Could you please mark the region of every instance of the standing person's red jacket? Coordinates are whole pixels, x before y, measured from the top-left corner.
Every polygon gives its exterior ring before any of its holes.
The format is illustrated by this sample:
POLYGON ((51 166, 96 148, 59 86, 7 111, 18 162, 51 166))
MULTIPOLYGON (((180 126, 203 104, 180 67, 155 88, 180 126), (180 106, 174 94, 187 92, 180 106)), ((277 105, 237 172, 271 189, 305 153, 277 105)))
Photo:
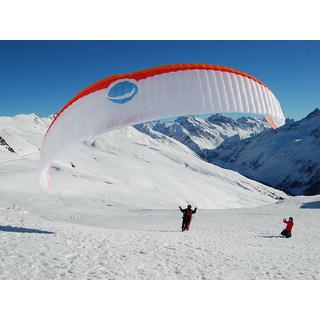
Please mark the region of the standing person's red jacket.
POLYGON ((294 224, 293 221, 289 221, 291 220, 287 221, 285 218, 283 221, 286 225, 286 228, 285 229, 289 232, 291 233, 291 231, 293 227, 294 224))

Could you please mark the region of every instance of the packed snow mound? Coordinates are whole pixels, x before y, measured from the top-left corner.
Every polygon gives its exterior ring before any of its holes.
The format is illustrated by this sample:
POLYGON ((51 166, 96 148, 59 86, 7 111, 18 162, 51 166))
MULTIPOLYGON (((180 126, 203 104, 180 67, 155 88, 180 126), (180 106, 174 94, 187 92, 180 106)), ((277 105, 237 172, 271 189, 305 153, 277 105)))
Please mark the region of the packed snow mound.
MULTIPOLYGON (((95 201, 102 202, 106 206, 124 208, 176 208, 178 204, 184 205, 190 203, 201 208, 222 208, 251 207, 275 202, 285 194, 244 177, 238 173, 223 169, 204 161, 186 146, 176 140, 167 137, 163 139, 155 139, 131 127, 107 133, 98 137, 93 141, 86 141, 75 148, 69 150, 58 160, 53 163, 52 175, 53 175, 50 197, 54 199, 55 209, 60 201, 74 201, 94 207, 95 201)), ((6 149, 6 154, 11 155, 10 160, 0 152, 0 161, 2 161, 1 178, 0 192, 10 199, 15 199, 17 193, 21 194, 21 201, 29 201, 28 199, 39 199, 35 202, 48 201, 47 197, 40 192, 39 179, 39 150, 43 136, 50 122, 49 118, 41 119, 34 115, 22 115, 11 118, 7 117, 0 117, 1 129, 11 134, 12 147, 18 150, 15 156, 6 149)))
POLYGON ((253 117, 242 117, 236 120, 221 114, 215 114, 206 119, 194 116, 180 117, 172 122, 160 122, 158 121, 141 124, 135 126, 138 130, 147 134, 154 138, 163 139, 167 136, 173 138, 187 146, 192 150, 202 157, 205 157, 206 151, 216 148, 223 142, 229 139, 237 140, 244 139, 257 134, 265 130, 270 128, 269 124, 264 120, 253 117))
POLYGON ((320 151, 319 147, 320 137, 320 110, 316 109, 302 120, 294 122, 289 120, 284 126, 274 130, 268 130, 250 138, 235 143, 231 141, 226 141, 217 148, 207 154, 207 159, 214 164, 237 171, 253 179, 257 180, 294 195, 312 195, 320 193, 320 151))

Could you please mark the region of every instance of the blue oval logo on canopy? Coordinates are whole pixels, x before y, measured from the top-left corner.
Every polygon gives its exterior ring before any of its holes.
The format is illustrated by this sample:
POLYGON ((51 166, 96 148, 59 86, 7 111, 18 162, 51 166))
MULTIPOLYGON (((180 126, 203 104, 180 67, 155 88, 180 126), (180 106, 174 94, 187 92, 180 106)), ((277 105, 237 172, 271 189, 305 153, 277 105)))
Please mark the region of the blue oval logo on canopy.
POLYGON ((136 85, 133 83, 129 81, 125 80, 126 81, 119 82, 112 87, 109 91, 107 96, 109 100, 115 103, 123 104, 129 101, 138 93, 138 89, 136 85))

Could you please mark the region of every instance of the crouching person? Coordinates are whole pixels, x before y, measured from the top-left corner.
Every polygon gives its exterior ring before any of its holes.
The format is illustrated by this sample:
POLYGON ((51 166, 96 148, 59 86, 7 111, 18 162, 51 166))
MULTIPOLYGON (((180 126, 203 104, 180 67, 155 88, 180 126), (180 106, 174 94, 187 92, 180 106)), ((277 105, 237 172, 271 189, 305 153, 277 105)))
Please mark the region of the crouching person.
POLYGON ((290 238, 292 235, 292 229, 294 224, 292 216, 291 218, 290 216, 289 220, 283 219, 283 221, 286 225, 286 227, 281 233, 281 235, 285 236, 286 238, 290 238))

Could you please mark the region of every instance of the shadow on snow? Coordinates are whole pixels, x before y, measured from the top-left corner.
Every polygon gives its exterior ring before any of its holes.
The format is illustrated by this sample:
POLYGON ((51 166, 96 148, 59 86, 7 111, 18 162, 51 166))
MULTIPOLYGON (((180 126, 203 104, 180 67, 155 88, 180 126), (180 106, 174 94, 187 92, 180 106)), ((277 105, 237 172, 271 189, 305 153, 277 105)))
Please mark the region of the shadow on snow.
POLYGON ((44 234, 54 234, 54 232, 42 230, 36 229, 27 228, 19 227, 9 226, 11 225, 5 226, 1 226, 0 224, 0 231, 6 232, 21 233, 27 233, 44 234))
POLYGON ((286 238, 284 236, 278 235, 261 235, 263 236, 259 236, 257 237, 266 238, 286 238))
POLYGON ((148 229, 143 229, 140 231, 149 232, 156 232, 167 233, 172 232, 170 233, 175 232, 173 233, 181 232, 181 230, 164 230, 148 229))
POLYGON ((303 203, 300 207, 300 208, 305 209, 320 209, 320 201, 316 201, 316 202, 303 203))

